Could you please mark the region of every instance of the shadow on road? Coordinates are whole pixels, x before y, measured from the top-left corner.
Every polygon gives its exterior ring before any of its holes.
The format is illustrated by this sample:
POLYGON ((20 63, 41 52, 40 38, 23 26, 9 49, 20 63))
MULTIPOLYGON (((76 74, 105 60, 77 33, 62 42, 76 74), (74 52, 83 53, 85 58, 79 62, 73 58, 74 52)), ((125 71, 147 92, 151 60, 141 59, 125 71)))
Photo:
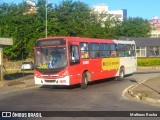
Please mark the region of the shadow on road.
POLYGON ((63 86, 57 85, 59 86, 49 85, 44 85, 39 88, 46 89, 75 89, 80 87, 80 85, 78 84, 70 86, 63 86))

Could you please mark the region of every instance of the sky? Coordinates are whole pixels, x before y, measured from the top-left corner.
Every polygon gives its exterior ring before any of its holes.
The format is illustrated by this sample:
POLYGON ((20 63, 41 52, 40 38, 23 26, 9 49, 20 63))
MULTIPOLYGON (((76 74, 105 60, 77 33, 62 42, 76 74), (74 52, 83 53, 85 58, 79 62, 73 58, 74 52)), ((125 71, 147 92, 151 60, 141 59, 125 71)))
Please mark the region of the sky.
MULTIPOLYGON (((158 16, 160 19, 160 0, 72 0, 75 1, 79 1, 83 2, 89 6, 90 8, 94 6, 92 5, 101 4, 105 4, 109 6, 109 11, 114 10, 127 9, 127 13, 128 17, 141 17, 145 19, 151 20, 154 16, 158 16)), ((0 0, 0 3, 4 2, 9 3, 14 3, 18 4, 24 1, 25 0, 0 0)), ((55 4, 59 4, 64 0, 48 0, 48 2, 55 4)), ((38 0, 34 0, 35 2, 38 0)))

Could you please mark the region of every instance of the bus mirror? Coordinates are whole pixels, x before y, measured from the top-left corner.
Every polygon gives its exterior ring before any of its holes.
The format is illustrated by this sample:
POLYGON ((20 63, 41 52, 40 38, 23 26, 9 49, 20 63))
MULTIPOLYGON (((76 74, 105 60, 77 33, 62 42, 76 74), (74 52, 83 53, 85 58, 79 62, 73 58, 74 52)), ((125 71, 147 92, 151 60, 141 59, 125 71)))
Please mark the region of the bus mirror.
POLYGON ((72 55, 71 59, 71 63, 72 61, 73 63, 77 61, 75 59, 72 55))
POLYGON ((72 65, 80 63, 80 60, 76 60, 73 56, 70 61, 71 66, 72 65))

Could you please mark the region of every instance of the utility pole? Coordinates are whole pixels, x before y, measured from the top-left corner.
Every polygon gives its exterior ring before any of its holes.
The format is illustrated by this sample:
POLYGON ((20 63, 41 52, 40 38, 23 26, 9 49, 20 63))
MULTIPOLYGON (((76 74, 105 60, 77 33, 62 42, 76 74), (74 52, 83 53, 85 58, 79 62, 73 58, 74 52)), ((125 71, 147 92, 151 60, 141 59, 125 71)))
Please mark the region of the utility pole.
POLYGON ((0 48, 0 80, 3 80, 3 48, 0 48))
POLYGON ((48 17, 47 19, 48 16, 47 15, 48 11, 47 10, 48 0, 46 0, 46 6, 45 4, 46 8, 46 16, 45 14, 46 22, 45 35, 46 39, 48 35, 46 34, 48 34, 47 31, 47 25, 48 27, 47 23, 48 25, 47 21, 48 23, 48 17))

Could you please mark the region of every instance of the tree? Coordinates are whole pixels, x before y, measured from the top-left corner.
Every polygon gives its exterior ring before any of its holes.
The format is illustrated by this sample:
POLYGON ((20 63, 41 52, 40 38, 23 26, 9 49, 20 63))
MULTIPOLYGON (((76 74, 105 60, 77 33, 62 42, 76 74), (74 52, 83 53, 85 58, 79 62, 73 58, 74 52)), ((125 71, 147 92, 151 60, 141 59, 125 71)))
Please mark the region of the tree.
POLYGON ((134 18, 130 17, 130 18, 124 20, 121 25, 117 26, 118 27, 117 32, 117 34, 121 37, 150 37, 151 28, 149 24, 148 25, 148 21, 143 19, 143 18, 138 17, 134 18))
POLYGON ((75 36, 85 37, 102 38, 106 38, 107 36, 106 31, 105 31, 107 27, 102 27, 102 24, 104 24, 104 21, 102 21, 99 15, 88 7, 85 3, 77 1, 74 2, 70 0, 71 1, 63 1, 60 5, 55 7, 54 12, 54 23, 56 23, 58 27, 55 28, 55 31, 56 35, 60 35, 75 36))
POLYGON ((14 45, 10 47, 5 48, 4 51, 4 55, 8 57, 6 58, 13 58, 18 56, 16 55, 18 55, 20 51, 19 48, 22 48, 18 46, 22 42, 15 39, 18 37, 16 33, 18 28, 17 23, 18 25, 20 21, 20 17, 16 16, 19 15, 22 10, 21 4, 18 8, 18 6, 14 4, 10 4, 10 5, 5 3, 1 5, 1 8, 3 8, 1 12, 2 14, 0 16, 0 27, 1 31, 0 33, 0 37, 12 37, 14 41, 14 45))
POLYGON ((70 0, 62 1, 62 3, 58 5, 53 6, 52 4, 46 4, 46 0, 38 0, 36 8, 37 9, 36 13, 30 14, 26 14, 26 10, 32 7, 24 2, 17 5, 15 4, 9 4, 5 3, 0 5, 0 37, 9 37, 13 38, 14 42, 13 46, 8 47, 4 49, 4 54, 7 58, 12 60, 17 59, 22 59, 22 53, 24 59, 28 57, 32 54, 33 56, 33 48, 36 40, 40 38, 45 37, 45 29, 46 21, 45 17, 46 13, 46 8, 47 6, 48 26, 48 36, 77 36, 81 37, 102 38, 107 38, 130 37, 148 37, 151 29, 148 24, 147 20, 140 18, 131 18, 124 20, 124 22, 119 21, 112 16, 106 13, 104 14, 98 14, 94 12, 84 3, 79 1, 74 1, 70 0))
MULTIPOLYGON (((33 47, 36 39, 40 37, 42 37, 40 27, 42 26, 41 22, 39 22, 41 17, 39 18, 38 14, 24 14, 28 8, 30 6, 24 2, 18 5, 10 4, 12 5, 7 5, 7 12, 6 12, 0 16, 2 16, 0 19, 2 22, 0 23, 1 27, 0 36, 3 37, 12 37, 13 39, 13 46, 8 47, 4 49, 4 55, 9 59, 22 59, 22 55, 23 53, 23 57, 26 58, 31 54, 33 53, 33 47)), ((5 4, 4 8, 6 6, 5 4)))

